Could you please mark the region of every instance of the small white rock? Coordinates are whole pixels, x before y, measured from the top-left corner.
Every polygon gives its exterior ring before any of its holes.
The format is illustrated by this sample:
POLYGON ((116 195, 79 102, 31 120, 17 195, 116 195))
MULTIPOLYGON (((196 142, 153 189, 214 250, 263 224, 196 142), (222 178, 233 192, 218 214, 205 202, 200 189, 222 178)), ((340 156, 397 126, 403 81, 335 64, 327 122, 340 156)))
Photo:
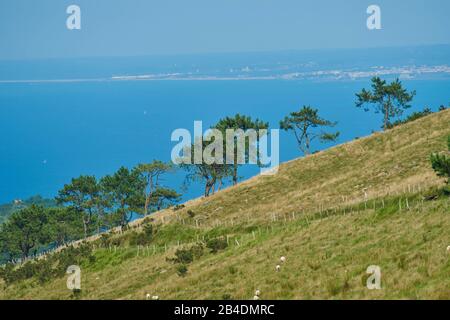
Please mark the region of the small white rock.
POLYGON ((282 256, 280 259, 281 262, 284 263, 286 262, 286 257, 282 256))
POLYGON ((255 292, 255 296, 260 296, 260 290, 256 290, 255 292))
POLYGON ((253 298, 253 300, 259 300, 260 299, 258 295, 257 297, 256 294, 253 298))
POLYGON ((151 295, 150 294, 146 294, 146 298, 148 301, 151 297, 151 295))
POLYGON ((278 273, 281 269, 281 266, 279 265, 276 266, 276 270, 278 273))
POLYGON ((159 296, 152 296, 152 300, 159 300, 159 296))

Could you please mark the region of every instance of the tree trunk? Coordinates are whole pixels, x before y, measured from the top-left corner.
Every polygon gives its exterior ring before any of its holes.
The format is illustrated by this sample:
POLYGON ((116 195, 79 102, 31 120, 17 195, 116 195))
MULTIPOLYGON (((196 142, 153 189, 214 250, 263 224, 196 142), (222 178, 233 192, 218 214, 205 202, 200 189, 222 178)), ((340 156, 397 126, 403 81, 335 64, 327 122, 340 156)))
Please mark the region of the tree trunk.
POLYGON ((207 197, 209 196, 210 188, 211 188, 209 182, 206 182, 205 188, 205 192, 204 196, 207 197))
POLYGON ((87 237, 87 222, 83 219, 84 236, 84 239, 88 238, 87 237))
POLYGON ((29 247, 25 245, 23 246, 22 247, 22 258, 23 260, 27 258, 29 254, 29 250, 31 249, 27 248, 29 247))
POLYGON ((305 135, 305 155, 307 156, 311 154, 310 149, 310 143, 309 136, 307 135, 305 135))
POLYGON ((237 163, 234 164, 233 173, 233 185, 237 185, 238 180, 237 176, 238 172, 238 167, 237 163))
POLYGON ((387 130, 388 116, 388 108, 386 107, 385 109, 384 122, 383 130, 385 131, 387 130))
POLYGON ((220 178, 218 188, 217 187, 217 192, 219 192, 221 188, 222 184, 222 180, 220 178))
POLYGON ((147 216, 148 214, 148 209, 152 193, 153 193, 153 180, 151 176, 148 178, 149 192, 146 197, 145 205, 144 210, 144 215, 147 216))
POLYGON ((383 129, 385 132, 388 128, 389 117, 389 113, 391 106, 391 98, 392 97, 388 96, 388 101, 386 106, 385 104, 384 123, 383 129))
POLYGON ((144 210, 144 215, 147 216, 148 214, 148 208, 150 200, 151 194, 152 193, 149 193, 146 198, 144 210))

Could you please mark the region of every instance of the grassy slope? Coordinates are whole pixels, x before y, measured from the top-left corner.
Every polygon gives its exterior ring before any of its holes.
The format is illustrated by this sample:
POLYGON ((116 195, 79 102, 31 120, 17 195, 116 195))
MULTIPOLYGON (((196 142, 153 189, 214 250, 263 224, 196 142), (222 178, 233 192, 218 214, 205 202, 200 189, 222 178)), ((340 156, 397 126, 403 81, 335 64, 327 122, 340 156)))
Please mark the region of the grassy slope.
MULTIPOLYGON (((299 159, 282 165, 278 174, 271 177, 256 177, 219 193, 206 200, 200 199, 189 202, 184 210, 162 212, 155 215, 161 224, 154 244, 185 242, 204 236, 230 235, 230 248, 217 254, 207 254, 190 265, 188 275, 183 278, 177 275, 174 265, 165 260, 173 255, 175 248, 153 254, 150 250, 137 256, 136 248, 121 248, 117 252, 101 249, 96 250, 97 262, 83 265, 83 298, 142 299, 146 293, 158 295, 163 299, 174 298, 198 299, 230 297, 245 299, 251 298, 255 289, 261 289, 261 299, 280 298, 450 298, 450 254, 445 253, 450 241, 450 210, 448 198, 422 203, 420 193, 428 188, 442 183, 429 168, 428 158, 431 151, 445 150, 445 138, 450 132, 450 109, 391 130, 333 148, 304 159, 299 159), (382 291, 368 291, 363 285, 366 267, 373 264, 382 267, 382 291), (287 262, 278 274, 274 269, 281 255, 287 256, 287 262), (202 218, 199 229, 187 213, 188 208, 196 213, 195 219, 202 218), (276 212, 279 222, 270 223, 271 217, 276 212), (364 199, 364 189, 369 200, 365 210, 364 199), (410 210, 405 209, 407 196, 410 210), (182 217, 184 224, 176 222, 182 217), (217 220, 222 225, 214 226, 217 220), (386 208, 381 208, 383 200, 386 208)), ((28 281, 0 291, 0 298, 70 298, 63 279, 57 279, 43 286, 28 281)))

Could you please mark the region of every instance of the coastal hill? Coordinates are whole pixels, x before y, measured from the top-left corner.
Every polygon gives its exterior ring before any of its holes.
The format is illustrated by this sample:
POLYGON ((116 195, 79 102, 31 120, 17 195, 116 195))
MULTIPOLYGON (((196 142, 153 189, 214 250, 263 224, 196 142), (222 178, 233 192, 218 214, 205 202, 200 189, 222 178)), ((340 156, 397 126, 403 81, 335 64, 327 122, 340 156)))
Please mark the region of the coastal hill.
POLYGON ((25 200, 17 199, 9 203, 3 204, 0 205, 0 224, 6 221, 9 216, 13 213, 20 210, 30 206, 34 204, 35 205, 39 205, 47 208, 50 207, 54 207, 57 205, 55 200, 51 199, 46 199, 41 196, 37 195, 26 199, 25 200))
POLYGON ((258 289, 260 299, 339 299, 389 299, 450 299, 450 217, 450 198, 439 191, 444 182, 431 169, 429 158, 431 153, 446 150, 447 137, 450 133, 450 110, 445 110, 383 132, 378 132, 306 157, 281 164, 277 175, 257 176, 207 198, 201 198, 133 222, 128 230, 91 239, 92 252, 89 259, 80 259, 82 289, 76 295, 66 288, 66 276, 55 277, 43 283, 34 278, 8 285, 0 282, 0 299, 144 299, 149 295, 164 299, 252 299, 258 289), (368 266, 379 266, 381 273, 381 290, 369 290, 366 286, 368 266), (149 237, 136 241, 143 234, 149 237))

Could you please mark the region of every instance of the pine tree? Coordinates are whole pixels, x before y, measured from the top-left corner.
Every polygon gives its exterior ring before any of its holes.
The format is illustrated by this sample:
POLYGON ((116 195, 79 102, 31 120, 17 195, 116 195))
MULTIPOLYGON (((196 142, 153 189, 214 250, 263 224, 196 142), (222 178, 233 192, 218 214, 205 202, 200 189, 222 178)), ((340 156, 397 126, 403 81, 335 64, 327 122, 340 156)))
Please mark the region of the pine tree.
MULTIPOLYGON (((242 137, 244 138, 245 161, 249 160, 249 139, 245 135, 245 131, 252 129, 257 131, 262 130, 267 130, 269 127, 269 123, 262 121, 258 119, 254 120, 249 116, 242 115, 237 113, 234 117, 227 117, 220 120, 213 128, 221 131, 225 140, 224 143, 226 146, 226 131, 229 129, 236 130, 234 138, 234 157, 232 167, 232 177, 233 185, 237 184, 239 179, 238 174, 239 162, 238 150, 239 138, 242 137)), ((220 172, 228 172, 226 167, 220 172)), ((257 159, 259 164, 259 157, 258 159, 257 159)), ((259 143, 259 137, 258 140, 259 143)))
POLYGON ((410 103, 413 99, 416 93, 415 91, 409 92, 405 89, 404 89, 402 84, 398 79, 389 84, 384 80, 377 77, 372 78, 372 90, 370 91, 363 89, 360 93, 356 94, 357 98, 356 107, 364 107, 364 111, 369 111, 369 106, 374 106, 376 113, 383 113, 383 125, 384 131, 388 129, 391 123, 391 118, 401 116, 404 110, 411 107, 410 103))
POLYGON ((329 142, 335 142, 338 138, 340 134, 339 132, 329 133, 323 131, 319 128, 326 127, 334 127, 336 123, 324 119, 319 116, 319 110, 315 109, 310 106, 302 106, 304 107, 297 112, 291 112, 289 116, 285 117, 284 120, 280 121, 280 128, 286 131, 293 131, 300 149, 305 155, 311 154, 311 144, 315 139, 319 139, 322 143, 329 142))
POLYGON ((450 191, 450 136, 448 136, 447 142, 448 148, 448 152, 446 153, 433 153, 430 158, 432 167, 435 171, 438 176, 447 178, 446 183, 447 181, 447 190, 450 191))

